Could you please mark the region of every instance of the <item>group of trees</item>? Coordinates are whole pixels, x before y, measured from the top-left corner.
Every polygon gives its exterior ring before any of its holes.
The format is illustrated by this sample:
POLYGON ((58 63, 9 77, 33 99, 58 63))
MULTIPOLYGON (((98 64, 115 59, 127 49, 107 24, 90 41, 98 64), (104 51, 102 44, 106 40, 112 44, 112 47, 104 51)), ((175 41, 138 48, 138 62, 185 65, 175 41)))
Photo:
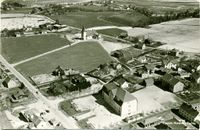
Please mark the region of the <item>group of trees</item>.
POLYGON ((51 4, 43 8, 39 7, 35 7, 31 9, 33 10, 29 13, 34 14, 41 14, 49 16, 52 15, 58 15, 65 14, 67 12, 72 12, 77 11, 77 8, 75 7, 65 7, 62 5, 51 4))
POLYGON ((18 2, 14 1, 3 1, 1 4, 1 9, 5 11, 13 9, 25 7, 23 6, 26 6, 18 2))
POLYGON ((49 90, 48 88, 48 93, 52 95, 57 96, 63 94, 67 92, 78 91, 80 92, 82 89, 85 89, 91 86, 91 83, 86 80, 85 78, 80 75, 71 75, 73 76, 69 76, 67 80, 65 79, 58 82, 53 83, 51 84, 49 90))
POLYGON ((23 29, 15 29, 17 30, 12 29, 12 30, 5 29, 1 31, 1 36, 4 37, 16 37, 17 35, 17 33, 21 35, 25 34, 23 33, 23 29))

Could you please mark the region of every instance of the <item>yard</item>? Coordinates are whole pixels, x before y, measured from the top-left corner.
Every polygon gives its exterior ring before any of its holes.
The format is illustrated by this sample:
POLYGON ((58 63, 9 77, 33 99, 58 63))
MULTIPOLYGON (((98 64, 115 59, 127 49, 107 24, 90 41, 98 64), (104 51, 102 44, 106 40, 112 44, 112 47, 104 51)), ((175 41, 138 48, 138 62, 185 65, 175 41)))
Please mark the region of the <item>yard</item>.
POLYGON ((6 58, 9 63, 15 63, 20 61, 46 52, 63 46, 68 44, 70 42, 66 39, 62 38, 58 35, 52 34, 48 35, 44 35, 34 36, 25 37, 7 38, 3 38, 1 39, 2 47, 2 55, 6 58))
POLYGON ((126 31, 116 28, 113 28, 109 29, 97 30, 98 33, 111 36, 116 37, 117 37, 122 33, 128 33, 126 31))
POLYGON ((64 68, 72 68, 81 72, 86 72, 91 70, 104 63, 109 62, 112 60, 109 56, 107 52, 103 49, 101 45, 95 42, 83 42, 78 44, 62 50, 52 53, 22 64, 16 66, 16 69, 26 76, 31 76, 40 74, 45 73, 49 73, 53 70, 59 65, 63 67, 64 68))
POLYGON ((3 112, 0 112, 0 129, 13 129, 13 127, 11 123, 5 113, 6 112, 1 111, 3 112))

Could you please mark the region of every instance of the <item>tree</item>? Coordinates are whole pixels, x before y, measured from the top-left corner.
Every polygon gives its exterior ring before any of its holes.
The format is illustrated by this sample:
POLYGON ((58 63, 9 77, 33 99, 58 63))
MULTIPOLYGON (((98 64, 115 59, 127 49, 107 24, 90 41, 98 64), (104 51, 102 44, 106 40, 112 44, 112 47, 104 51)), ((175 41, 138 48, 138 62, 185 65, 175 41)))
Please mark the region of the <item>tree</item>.
POLYGON ((59 20, 57 18, 55 21, 55 24, 60 24, 59 20))
POLYGON ((59 83, 54 83, 52 84, 51 84, 49 89, 49 93, 55 96, 61 95, 62 94, 66 92, 66 88, 63 84, 59 83))

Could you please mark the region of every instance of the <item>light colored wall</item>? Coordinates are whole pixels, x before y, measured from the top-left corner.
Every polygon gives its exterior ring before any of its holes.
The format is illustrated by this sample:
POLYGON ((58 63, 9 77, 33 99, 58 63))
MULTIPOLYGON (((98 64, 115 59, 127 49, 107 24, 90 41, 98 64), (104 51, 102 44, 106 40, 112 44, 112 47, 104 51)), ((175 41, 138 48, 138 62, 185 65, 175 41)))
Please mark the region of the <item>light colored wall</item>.
POLYGON ((137 113, 137 103, 138 105, 137 100, 131 100, 133 101, 125 102, 124 102, 121 108, 121 116, 124 118, 130 116, 131 116, 137 113))

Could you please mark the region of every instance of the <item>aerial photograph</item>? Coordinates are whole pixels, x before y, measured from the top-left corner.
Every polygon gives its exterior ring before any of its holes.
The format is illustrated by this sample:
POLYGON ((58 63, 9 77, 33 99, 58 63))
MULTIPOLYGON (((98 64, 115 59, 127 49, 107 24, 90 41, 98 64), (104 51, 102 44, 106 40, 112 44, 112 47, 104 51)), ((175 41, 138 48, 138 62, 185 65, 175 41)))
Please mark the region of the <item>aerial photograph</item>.
POLYGON ((200 0, 0 0, 0 36, 0 129, 117 129, 150 129, 154 130, 177 129, 182 130, 187 129, 200 130, 200 0))

